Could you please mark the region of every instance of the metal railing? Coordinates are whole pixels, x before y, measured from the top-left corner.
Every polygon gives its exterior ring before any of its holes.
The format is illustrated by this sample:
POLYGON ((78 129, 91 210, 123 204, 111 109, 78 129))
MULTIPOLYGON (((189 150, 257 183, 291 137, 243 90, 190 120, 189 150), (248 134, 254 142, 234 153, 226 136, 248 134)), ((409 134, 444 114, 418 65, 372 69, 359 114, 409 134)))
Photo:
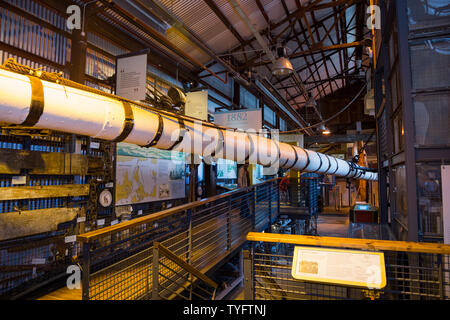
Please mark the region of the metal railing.
POLYGON ((366 299, 410 300, 450 299, 450 245, 396 241, 357 239, 259 233, 248 233, 247 239, 251 242, 251 250, 244 251, 244 298, 251 300, 257 299, 266 300, 313 300, 366 299), (354 249, 384 252, 387 285, 382 289, 371 289, 360 287, 313 282, 293 279, 291 272, 295 245, 307 246, 354 249))
POLYGON ((214 300, 219 285, 200 271, 190 265, 159 243, 155 242, 153 250, 153 274, 159 275, 152 278, 152 299, 157 300, 161 299, 168 300, 177 299, 190 300, 194 299, 199 300, 214 300))
POLYGON ((242 246, 246 241, 246 234, 251 231, 263 231, 277 218, 279 211, 279 179, 273 179, 266 182, 203 200, 187 204, 77 236, 77 240, 82 242, 82 298, 88 300, 105 300, 144 299, 152 296, 153 279, 154 243, 158 242, 192 267, 204 273, 230 254, 242 246))
POLYGON ((318 174, 310 173, 304 173, 299 177, 293 178, 289 178, 289 183, 287 191, 280 191, 280 215, 294 216, 299 224, 298 232, 302 234, 317 235, 317 222, 319 210, 318 205, 318 197, 319 193, 318 189, 320 177, 318 174))

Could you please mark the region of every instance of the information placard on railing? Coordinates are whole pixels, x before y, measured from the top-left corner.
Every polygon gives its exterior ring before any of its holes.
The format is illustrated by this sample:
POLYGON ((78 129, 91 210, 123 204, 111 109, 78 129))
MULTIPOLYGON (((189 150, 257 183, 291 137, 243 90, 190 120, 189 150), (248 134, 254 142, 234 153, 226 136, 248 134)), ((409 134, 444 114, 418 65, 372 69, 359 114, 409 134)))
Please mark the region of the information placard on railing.
POLYGON ((295 247, 292 269, 292 275, 294 279, 332 284, 339 284, 351 286, 365 287, 372 289, 380 289, 386 286, 386 275, 385 268, 384 253, 380 252, 321 248, 301 247, 295 247))

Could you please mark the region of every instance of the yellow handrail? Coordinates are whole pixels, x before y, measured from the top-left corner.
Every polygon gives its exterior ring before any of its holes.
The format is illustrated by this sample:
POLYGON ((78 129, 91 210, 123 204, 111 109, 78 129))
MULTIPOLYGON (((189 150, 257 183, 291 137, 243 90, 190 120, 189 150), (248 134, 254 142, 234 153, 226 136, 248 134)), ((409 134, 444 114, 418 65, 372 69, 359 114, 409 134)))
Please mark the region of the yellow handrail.
POLYGON ((311 236, 269 233, 261 233, 251 232, 247 234, 247 241, 257 241, 279 243, 286 243, 298 245, 304 245, 326 247, 359 249, 368 250, 389 251, 412 252, 420 253, 443 254, 450 255, 450 245, 433 243, 398 241, 383 240, 363 239, 328 237, 311 236))
POLYGON ((222 199, 237 193, 251 190, 258 186, 279 180, 282 178, 273 178, 275 179, 268 180, 258 184, 238 189, 198 201, 192 202, 168 209, 152 214, 111 226, 96 230, 91 231, 83 234, 77 235, 77 241, 82 242, 89 242, 113 233, 121 231, 144 224, 159 220, 183 211, 204 205, 217 200, 222 199))

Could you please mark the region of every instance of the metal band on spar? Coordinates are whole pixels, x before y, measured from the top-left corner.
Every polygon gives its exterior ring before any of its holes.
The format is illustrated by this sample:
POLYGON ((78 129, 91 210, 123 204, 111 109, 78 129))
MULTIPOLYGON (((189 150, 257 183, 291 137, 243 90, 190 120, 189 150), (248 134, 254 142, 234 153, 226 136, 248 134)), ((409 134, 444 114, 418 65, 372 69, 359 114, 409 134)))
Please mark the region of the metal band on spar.
POLYGON ((377 180, 377 174, 355 164, 323 154, 266 138, 257 134, 213 127, 209 124, 204 126, 201 121, 181 119, 177 116, 146 109, 132 103, 126 103, 119 97, 107 96, 43 80, 38 78, 0 69, 0 123, 21 125, 25 123, 39 129, 46 129, 88 136, 111 141, 121 141, 142 146, 150 146, 165 150, 175 150, 209 157, 229 159, 241 163, 247 162, 268 166, 277 166, 310 172, 367 180, 377 180))

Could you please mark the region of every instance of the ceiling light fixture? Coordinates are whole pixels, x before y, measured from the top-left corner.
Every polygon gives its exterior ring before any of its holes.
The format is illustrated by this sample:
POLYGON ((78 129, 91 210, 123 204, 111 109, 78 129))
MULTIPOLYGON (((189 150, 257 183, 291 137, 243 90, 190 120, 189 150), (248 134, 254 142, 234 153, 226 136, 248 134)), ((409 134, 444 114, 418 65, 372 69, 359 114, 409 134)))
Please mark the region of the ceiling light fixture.
POLYGON ((324 124, 321 124, 318 128, 318 132, 320 132, 324 135, 328 135, 332 133, 331 132, 324 124))
POLYGON ((323 132, 322 130, 322 134, 325 135, 330 135, 331 133, 331 131, 330 130, 326 128, 323 132))
POLYGON ((292 74, 294 71, 292 64, 287 57, 286 50, 286 48, 282 46, 278 46, 276 49, 278 58, 275 62, 272 67, 272 74, 276 76, 286 76, 292 74))
POLYGON ((317 104, 314 98, 313 97, 311 92, 306 93, 308 94, 308 99, 305 104, 305 107, 309 107, 313 108, 317 107, 317 104))

